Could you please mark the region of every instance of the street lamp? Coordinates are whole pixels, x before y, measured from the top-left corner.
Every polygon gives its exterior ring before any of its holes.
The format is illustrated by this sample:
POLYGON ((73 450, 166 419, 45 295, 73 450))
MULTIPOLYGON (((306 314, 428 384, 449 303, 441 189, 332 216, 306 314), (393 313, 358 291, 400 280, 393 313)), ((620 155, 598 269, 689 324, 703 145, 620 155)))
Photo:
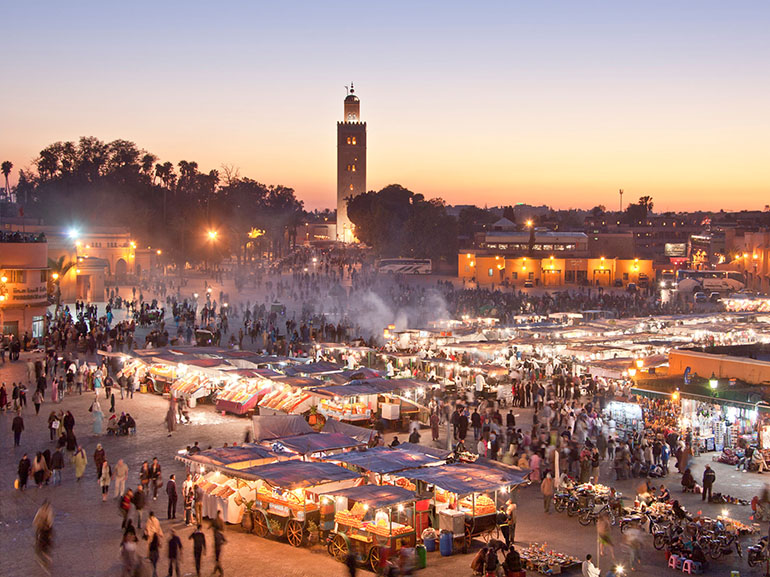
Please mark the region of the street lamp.
POLYGON ((718 387, 719 382, 718 379, 714 373, 712 371, 711 379, 710 377, 709 382, 710 388, 715 391, 718 387))
POLYGON ((216 239, 218 235, 218 231, 214 230, 211 230, 207 233, 210 240, 216 240, 216 239))

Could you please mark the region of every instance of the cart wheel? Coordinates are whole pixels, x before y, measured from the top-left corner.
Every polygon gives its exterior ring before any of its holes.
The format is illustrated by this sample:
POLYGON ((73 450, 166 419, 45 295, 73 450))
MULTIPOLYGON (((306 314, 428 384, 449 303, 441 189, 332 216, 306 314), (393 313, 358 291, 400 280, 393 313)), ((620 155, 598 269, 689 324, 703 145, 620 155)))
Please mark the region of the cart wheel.
POLYGON ((256 511, 254 514, 253 529, 254 533, 259 537, 263 537, 267 536, 268 532, 268 526, 267 521, 264 514, 260 511, 256 511))
POLYGON ((295 547, 300 547, 304 539, 303 528, 302 524, 298 521, 294 519, 289 520, 286 526, 286 536, 290 544, 295 547))
POLYGON ((466 551, 470 549, 472 542, 471 526, 467 525, 465 527, 464 543, 464 547, 466 551))
POLYGON ((368 563, 372 571, 376 574, 378 573, 380 562, 380 551, 379 546, 375 546, 371 548, 369 555, 368 563))
POLYGON ((342 562, 346 559, 348 552, 348 545, 344 537, 339 533, 334 535, 334 536, 330 542, 328 548, 329 553, 338 561, 342 562))
POLYGON ((493 539, 499 540, 500 536, 500 530, 497 526, 482 534, 482 538, 485 543, 489 543, 493 539))

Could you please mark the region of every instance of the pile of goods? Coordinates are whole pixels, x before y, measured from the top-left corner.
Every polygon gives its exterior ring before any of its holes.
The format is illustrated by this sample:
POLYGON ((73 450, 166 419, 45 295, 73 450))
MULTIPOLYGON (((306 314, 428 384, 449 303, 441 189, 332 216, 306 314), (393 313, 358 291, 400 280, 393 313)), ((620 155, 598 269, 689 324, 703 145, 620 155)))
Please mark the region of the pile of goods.
POLYGON ((473 517, 487 515, 496 513, 496 506, 492 499, 484 495, 480 495, 475 498, 475 504, 472 497, 467 497, 459 501, 459 508, 467 512, 471 512, 473 517))
POLYGON ((739 521, 728 517, 719 516, 718 519, 724 524, 725 528, 728 532, 737 533, 741 535, 751 534, 757 532, 757 526, 750 526, 739 521))
MULTIPOLYGON (((311 510, 315 510, 318 506, 314 503, 310 501, 305 501, 303 493, 299 495, 289 491, 278 494, 265 485, 258 487, 257 495, 257 499, 265 503, 270 503, 288 508, 294 511, 311 510)), ((301 490, 297 490, 301 493, 301 490)))
POLYGON ((382 519, 376 523, 369 523, 364 526, 367 531, 380 536, 387 537, 391 535, 395 536, 409 533, 413 531, 412 527, 395 523, 392 524, 392 532, 390 525, 384 520, 382 519))
POLYGON ((311 395, 300 389, 295 389, 291 387, 286 387, 272 392, 265 395, 265 396, 259 405, 267 408, 292 414, 297 407, 311 398, 311 395))
POLYGON ((394 482, 386 481, 383 483, 389 485, 393 485, 401 487, 411 491, 416 491, 416 484, 412 483, 407 479, 399 477, 394 482))
POLYGON ((227 499, 237 491, 226 485, 223 485, 212 491, 210 495, 223 499, 227 499))
POLYGON ((331 400, 323 399, 320 402, 319 410, 324 414, 345 420, 356 419, 367 419, 371 416, 371 412, 366 403, 353 403, 335 402, 331 400))
POLYGON ((179 395, 196 397, 198 392, 205 388, 208 384, 208 379, 192 373, 177 380, 172 387, 172 390, 179 395))
POLYGON ((519 551, 522 561, 526 566, 528 570, 533 570, 548 575, 555 573, 559 573, 563 570, 581 563, 577 558, 566 554, 555 552, 547 548, 547 544, 543 544, 533 543, 532 545, 519 551))

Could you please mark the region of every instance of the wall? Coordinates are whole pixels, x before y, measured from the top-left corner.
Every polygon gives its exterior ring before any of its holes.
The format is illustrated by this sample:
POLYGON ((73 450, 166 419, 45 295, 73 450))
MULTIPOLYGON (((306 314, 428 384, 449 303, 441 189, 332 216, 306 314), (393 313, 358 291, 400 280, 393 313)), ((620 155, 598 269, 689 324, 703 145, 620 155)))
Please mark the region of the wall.
POLYGON ((770 383, 770 362, 740 358, 724 355, 716 355, 691 351, 673 350, 669 354, 669 374, 674 375, 684 374, 687 367, 693 372, 704 378, 708 378, 713 374, 722 379, 734 378, 750 384, 765 384, 770 383))
POLYGON ((33 322, 37 321, 36 334, 41 337, 41 323, 47 307, 47 284, 48 280, 47 263, 47 242, 30 242, 8 243, 2 242, 0 246, 0 275, 7 278, 4 288, 5 298, 0 304, 1 327, 4 334, 14 333, 20 336, 26 332, 33 335, 33 322))

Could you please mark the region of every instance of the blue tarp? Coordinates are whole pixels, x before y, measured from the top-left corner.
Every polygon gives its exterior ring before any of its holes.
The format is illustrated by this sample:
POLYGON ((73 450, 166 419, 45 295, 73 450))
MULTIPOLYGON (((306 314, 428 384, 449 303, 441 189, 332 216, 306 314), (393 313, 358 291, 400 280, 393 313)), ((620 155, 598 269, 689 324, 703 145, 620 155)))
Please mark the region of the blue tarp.
POLYGON ((401 487, 386 485, 382 486, 370 485, 364 485, 343 489, 329 493, 323 494, 332 497, 342 496, 359 503, 367 505, 371 508, 379 508, 393 506, 402 503, 413 501, 417 498, 415 493, 401 487))
POLYGON ((423 454, 443 460, 450 456, 453 452, 438 448, 406 442, 402 442, 396 447, 400 449, 423 454))
POLYGON ((240 446, 226 447, 206 450, 195 454, 183 456, 188 460, 202 464, 212 464, 227 465, 249 461, 269 459, 278 459, 278 455, 264 446, 252 444, 245 444, 240 446))
POLYGON ((272 485, 285 489, 305 488, 332 482, 359 479, 359 475, 332 463, 291 460, 238 470, 229 470, 228 475, 249 480, 264 480, 272 485))
POLYGON ((318 362, 303 364, 299 364, 286 368, 285 373, 290 376, 318 374, 333 373, 341 372, 344 368, 344 367, 335 363, 324 361, 320 361, 318 362))
POLYGON ((321 432, 326 433, 342 433, 367 445, 374 435, 376 431, 366 428, 344 423, 332 418, 328 418, 325 423, 321 432))
POLYGON ((363 451, 353 451, 327 457, 326 460, 355 466, 363 470, 381 474, 385 474, 439 464, 440 460, 420 452, 415 452, 404 450, 400 446, 396 448, 380 447, 371 448, 363 451))
POLYGON ((433 467, 403 471, 402 476, 412 481, 419 480, 459 495, 486 492, 526 482, 529 471, 523 471, 511 468, 494 467, 479 463, 454 463, 438 467, 433 467))
POLYGON ((325 451, 364 446, 365 444, 360 441, 347 436, 341 433, 311 433, 299 435, 279 438, 269 441, 273 450, 280 452, 280 445, 291 451, 304 455, 325 451))

